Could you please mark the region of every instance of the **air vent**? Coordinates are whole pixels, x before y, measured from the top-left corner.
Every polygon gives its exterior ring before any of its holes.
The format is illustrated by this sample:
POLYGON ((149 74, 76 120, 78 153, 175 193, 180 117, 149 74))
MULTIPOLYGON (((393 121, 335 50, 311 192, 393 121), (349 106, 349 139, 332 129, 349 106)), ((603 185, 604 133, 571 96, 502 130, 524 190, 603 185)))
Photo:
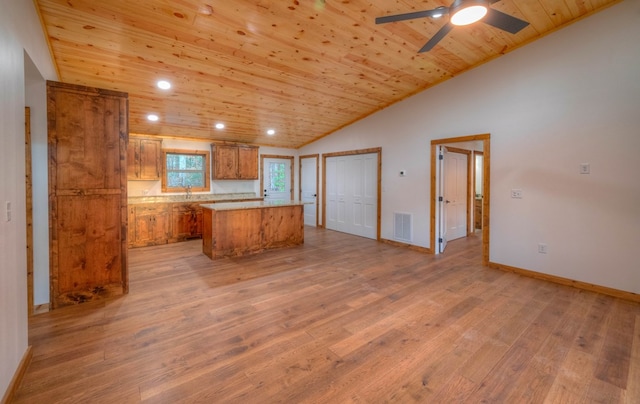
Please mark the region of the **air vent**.
POLYGON ((394 236, 395 240, 410 242, 412 241, 412 232, 411 227, 412 219, 412 215, 407 213, 394 213, 394 236))

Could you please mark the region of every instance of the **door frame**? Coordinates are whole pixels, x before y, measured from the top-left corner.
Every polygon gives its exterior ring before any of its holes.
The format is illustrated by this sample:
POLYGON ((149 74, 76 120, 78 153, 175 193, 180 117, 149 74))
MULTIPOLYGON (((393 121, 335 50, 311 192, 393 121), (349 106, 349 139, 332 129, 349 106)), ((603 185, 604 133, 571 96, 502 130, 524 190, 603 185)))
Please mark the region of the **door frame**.
POLYGON ((490 229, 490 133, 473 135, 452 138, 436 139, 431 141, 431 176, 430 233, 430 248, 432 252, 436 251, 435 239, 436 227, 436 207, 437 201, 436 178, 437 150, 437 146, 449 143, 457 143, 475 141, 483 141, 483 199, 482 203, 483 207, 482 212, 482 265, 489 265, 490 229))
POLYGON ((27 277, 27 301, 28 316, 34 315, 34 252, 33 223, 33 186, 32 163, 32 150, 31 127, 31 107, 25 107, 25 165, 26 219, 26 253, 27 257, 26 261, 27 277))
POLYGON ((376 153, 378 161, 377 174, 377 196, 376 194, 377 201, 376 236, 376 240, 381 241, 381 196, 382 158, 381 154, 382 150, 381 146, 376 148, 372 148, 340 152, 326 153, 322 154, 322 218, 323 228, 326 228, 326 159, 334 157, 368 154, 376 153))
POLYGON ((299 185, 298 189, 299 201, 302 201, 302 163, 303 159, 307 159, 316 158, 316 176, 315 180, 316 198, 316 227, 319 227, 319 206, 318 202, 319 186, 319 154, 313 154, 307 155, 299 156, 299 169, 298 173, 299 185))
POLYGON ((294 179, 295 175, 294 170, 294 156, 274 155, 260 154, 260 184, 261 182, 260 194, 264 195, 263 189, 265 189, 264 178, 264 162, 265 158, 274 159, 279 159, 290 160, 290 195, 289 199, 292 200, 294 199, 294 179))

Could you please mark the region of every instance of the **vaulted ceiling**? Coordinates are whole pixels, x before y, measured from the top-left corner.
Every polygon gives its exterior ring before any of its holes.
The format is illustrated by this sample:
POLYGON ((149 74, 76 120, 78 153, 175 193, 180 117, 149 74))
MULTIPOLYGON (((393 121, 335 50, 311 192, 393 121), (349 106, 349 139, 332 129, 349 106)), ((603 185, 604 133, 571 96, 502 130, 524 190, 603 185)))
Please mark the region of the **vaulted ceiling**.
POLYGON ((512 50, 614 3, 619 0, 500 0, 490 7, 531 23, 517 34, 508 33, 481 22, 454 29, 429 52, 417 52, 446 22, 447 18, 426 18, 376 25, 375 17, 416 11, 451 5, 445 0, 42 0, 36 0, 61 81, 129 93, 129 124, 131 133, 230 141, 296 148, 309 143, 394 103, 512 50), (160 90, 155 84, 160 79, 171 81, 171 90, 160 90), (150 122, 146 117, 151 113, 159 115, 158 122, 150 122), (222 131, 213 127, 219 121, 226 125, 222 131), (275 129, 275 135, 266 135, 267 129, 275 129))

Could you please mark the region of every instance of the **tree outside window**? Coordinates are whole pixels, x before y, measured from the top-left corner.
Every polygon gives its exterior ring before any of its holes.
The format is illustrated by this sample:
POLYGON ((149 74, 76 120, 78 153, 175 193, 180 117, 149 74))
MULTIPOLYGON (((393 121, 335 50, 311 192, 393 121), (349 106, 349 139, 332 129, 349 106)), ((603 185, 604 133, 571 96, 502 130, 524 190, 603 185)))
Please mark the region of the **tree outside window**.
POLYGON ((162 192, 185 192, 188 188, 192 191, 210 191, 209 170, 209 152, 205 151, 191 151, 163 149, 163 162, 164 174, 162 180, 162 192))

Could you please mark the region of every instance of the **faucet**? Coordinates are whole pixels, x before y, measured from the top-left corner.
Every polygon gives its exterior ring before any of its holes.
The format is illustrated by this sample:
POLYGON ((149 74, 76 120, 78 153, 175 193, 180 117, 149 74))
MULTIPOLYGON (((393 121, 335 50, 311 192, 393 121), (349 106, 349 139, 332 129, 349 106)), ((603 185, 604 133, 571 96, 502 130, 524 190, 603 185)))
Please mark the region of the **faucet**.
POLYGON ((192 187, 190 184, 186 186, 186 199, 191 199, 192 193, 192 187))

